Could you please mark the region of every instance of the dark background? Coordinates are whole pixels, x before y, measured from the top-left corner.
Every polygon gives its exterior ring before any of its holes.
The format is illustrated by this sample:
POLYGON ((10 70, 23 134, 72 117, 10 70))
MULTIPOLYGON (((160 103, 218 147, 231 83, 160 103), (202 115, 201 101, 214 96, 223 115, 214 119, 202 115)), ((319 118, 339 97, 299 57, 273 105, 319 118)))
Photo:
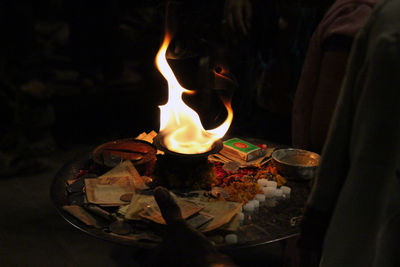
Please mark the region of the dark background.
MULTIPOLYGON (((166 83, 154 66, 154 59, 164 35, 167 3, 163 1, 49 0, 32 1, 24 0, 0 2, 0 162, 1 170, 0 181, 1 210, 0 229, 0 266, 137 266, 146 252, 98 240, 75 229, 58 215, 49 197, 50 184, 57 171, 64 163, 91 151, 94 147, 110 140, 136 136, 144 131, 159 130, 159 106, 167 100, 166 83)), ((254 1, 255 9, 251 30, 247 38, 234 44, 224 39, 220 31, 223 4, 218 1, 186 1, 177 5, 173 28, 175 36, 171 47, 181 46, 178 58, 169 61, 178 78, 187 89, 196 89, 196 96, 186 99, 199 113, 206 129, 212 127, 224 120, 225 112, 215 90, 213 70, 220 65, 227 66, 240 84, 233 95, 234 120, 228 134, 261 138, 274 142, 290 145, 291 100, 294 93, 309 38, 318 20, 318 12, 310 13, 309 22, 301 24, 301 7, 296 1, 254 1), (266 86, 267 97, 275 98, 273 107, 260 105, 256 91, 259 86, 266 86), (280 30, 278 23, 278 16, 285 17, 289 27, 280 30)), ((282 262, 281 247, 268 248, 270 253, 254 250, 242 265, 255 266, 282 262)))

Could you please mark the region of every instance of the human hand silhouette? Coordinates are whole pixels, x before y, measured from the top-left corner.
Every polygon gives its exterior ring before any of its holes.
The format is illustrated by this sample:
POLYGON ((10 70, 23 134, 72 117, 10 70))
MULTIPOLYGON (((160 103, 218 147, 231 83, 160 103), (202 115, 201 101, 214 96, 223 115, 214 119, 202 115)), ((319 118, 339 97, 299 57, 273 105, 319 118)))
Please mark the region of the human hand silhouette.
POLYGON ((224 16, 222 22, 222 31, 226 38, 236 42, 239 40, 243 40, 248 34, 251 27, 252 9, 251 0, 226 0, 224 7, 224 16))
POLYGON ((150 262, 150 266, 235 266, 228 257, 218 252, 212 244, 203 234, 187 224, 185 220, 183 220, 180 209, 168 191, 168 190, 162 187, 157 187, 154 191, 154 196, 161 211, 163 217, 167 224, 167 230, 163 240, 159 246, 155 250, 155 255, 153 254, 150 262))

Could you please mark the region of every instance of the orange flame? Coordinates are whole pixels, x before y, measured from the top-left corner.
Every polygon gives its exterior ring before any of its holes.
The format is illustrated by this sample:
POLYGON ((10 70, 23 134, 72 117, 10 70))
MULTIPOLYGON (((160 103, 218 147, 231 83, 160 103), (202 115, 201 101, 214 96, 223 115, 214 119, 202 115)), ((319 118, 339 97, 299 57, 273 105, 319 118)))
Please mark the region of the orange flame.
POLYGON ((230 102, 225 101, 224 103, 228 113, 227 117, 223 123, 218 127, 214 129, 206 131, 202 125, 198 114, 183 102, 182 93, 192 93, 194 92, 184 88, 180 85, 168 63, 166 57, 166 52, 172 37, 166 32, 163 43, 158 52, 156 58, 156 63, 157 67, 160 72, 168 82, 168 101, 165 105, 159 106, 160 110, 160 132, 164 137, 163 142, 168 149, 175 152, 186 154, 197 154, 209 151, 215 141, 223 137, 228 130, 233 118, 233 113, 230 102))

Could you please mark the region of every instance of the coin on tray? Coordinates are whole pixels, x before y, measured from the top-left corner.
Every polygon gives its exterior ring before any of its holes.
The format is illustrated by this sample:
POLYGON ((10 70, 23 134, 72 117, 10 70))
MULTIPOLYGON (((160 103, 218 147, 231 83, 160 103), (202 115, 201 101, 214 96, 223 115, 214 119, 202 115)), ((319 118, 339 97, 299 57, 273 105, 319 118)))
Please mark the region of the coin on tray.
POLYGON ((134 193, 126 193, 120 196, 120 200, 126 202, 130 202, 132 198, 133 194, 134 193))
POLYGON ((115 221, 109 225, 109 230, 113 233, 121 235, 125 235, 129 234, 132 230, 132 227, 126 222, 122 220, 117 220, 115 221))
POLYGON ((75 205, 82 206, 84 204, 85 200, 85 194, 82 192, 75 192, 68 195, 68 200, 70 205, 75 205))

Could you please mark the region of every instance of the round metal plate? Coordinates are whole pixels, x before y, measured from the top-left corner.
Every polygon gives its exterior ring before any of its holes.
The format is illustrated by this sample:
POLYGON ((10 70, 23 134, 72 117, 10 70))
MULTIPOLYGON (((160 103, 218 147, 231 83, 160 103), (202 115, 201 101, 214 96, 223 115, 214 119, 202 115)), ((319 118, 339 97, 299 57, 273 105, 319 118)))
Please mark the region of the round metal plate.
MULTIPOLYGON (((66 181, 76 176, 79 170, 83 169, 93 163, 91 153, 89 153, 83 157, 74 159, 62 167, 55 176, 50 189, 50 195, 53 202, 59 213, 65 220, 78 229, 97 238, 125 245, 133 246, 139 248, 149 249, 153 248, 158 244, 154 243, 128 240, 122 236, 112 235, 102 229, 96 229, 88 226, 77 219, 62 209, 63 206, 69 204, 66 188, 66 181)), ((294 228, 288 228, 288 230, 279 234, 279 237, 271 238, 262 238, 245 243, 234 245, 217 245, 217 248, 223 251, 233 251, 245 249, 282 242, 290 238, 292 238, 298 235, 298 227, 294 228)), ((257 226, 265 228, 265 223, 256 216, 254 216, 253 224, 257 226)), ((301 185, 301 190, 304 190, 306 184, 298 184, 301 185)), ((251 142, 255 142, 253 138, 251 142)))

